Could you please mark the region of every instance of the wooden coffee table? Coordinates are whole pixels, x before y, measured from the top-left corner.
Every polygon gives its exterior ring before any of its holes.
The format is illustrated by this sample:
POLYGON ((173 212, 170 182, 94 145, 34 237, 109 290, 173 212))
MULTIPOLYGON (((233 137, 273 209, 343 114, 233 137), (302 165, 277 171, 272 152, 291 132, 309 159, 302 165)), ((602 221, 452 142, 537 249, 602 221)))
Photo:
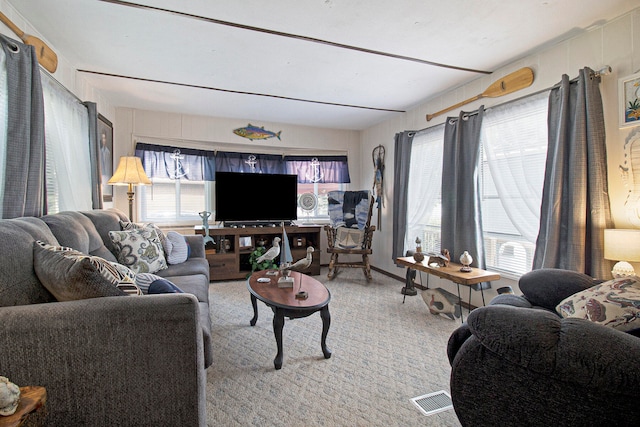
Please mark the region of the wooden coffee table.
POLYGON ((330 358, 332 353, 326 346, 326 339, 330 325, 330 316, 328 304, 331 298, 330 292, 322 283, 311 277, 298 272, 290 272, 295 281, 293 288, 279 288, 277 284, 279 275, 268 275, 268 270, 253 273, 247 281, 247 286, 251 296, 251 302, 253 307, 254 315, 250 322, 251 326, 255 326, 258 318, 257 300, 262 301, 274 311, 273 326, 277 346, 277 354, 274 360, 275 370, 281 369, 283 361, 283 353, 282 334, 285 316, 291 319, 306 317, 318 311, 322 320, 321 348, 325 359, 330 358), (300 290, 308 292, 308 299, 296 299, 296 294, 300 290), (257 282, 262 278, 270 278, 270 283, 257 282))

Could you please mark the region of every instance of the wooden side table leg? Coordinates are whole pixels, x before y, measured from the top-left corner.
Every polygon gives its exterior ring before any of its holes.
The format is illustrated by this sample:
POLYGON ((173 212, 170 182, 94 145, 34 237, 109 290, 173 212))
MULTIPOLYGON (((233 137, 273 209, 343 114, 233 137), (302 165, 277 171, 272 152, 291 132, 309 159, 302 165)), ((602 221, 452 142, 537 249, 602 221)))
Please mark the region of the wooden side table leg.
POLYGON ((282 334, 284 323, 284 314, 282 310, 275 308, 274 311, 273 326, 277 347, 277 354, 274 360, 274 366, 276 370, 281 369, 283 362, 283 343, 282 334))

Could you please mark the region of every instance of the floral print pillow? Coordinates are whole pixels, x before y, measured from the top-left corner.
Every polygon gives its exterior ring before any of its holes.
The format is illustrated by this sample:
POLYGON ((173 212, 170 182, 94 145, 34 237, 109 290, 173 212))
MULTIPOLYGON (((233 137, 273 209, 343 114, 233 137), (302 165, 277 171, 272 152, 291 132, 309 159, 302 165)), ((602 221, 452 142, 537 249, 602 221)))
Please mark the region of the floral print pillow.
POLYGON ((629 331, 640 327, 640 278, 636 276, 629 276, 611 280, 597 285, 566 298, 556 307, 556 311, 564 318, 582 318, 623 331, 629 331))
POLYGON ((150 227, 129 230, 125 231, 110 231, 109 236, 116 249, 118 262, 128 267, 136 273, 154 273, 167 268, 167 264, 163 248, 157 233, 154 229, 150 227))

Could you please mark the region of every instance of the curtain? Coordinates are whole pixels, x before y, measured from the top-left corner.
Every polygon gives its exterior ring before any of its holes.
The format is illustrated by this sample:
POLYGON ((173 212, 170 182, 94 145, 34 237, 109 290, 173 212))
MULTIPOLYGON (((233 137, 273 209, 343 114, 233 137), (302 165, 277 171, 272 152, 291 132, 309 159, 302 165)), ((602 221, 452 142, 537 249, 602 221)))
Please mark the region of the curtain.
POLYGON ((93 209, 103 209, 102 184, 102 180, 101 178, 103 173, 100 158, 100 152, 98 148, 99 143, 98 130, 98 121, 97 104, 93 102, 85 102, 84 104, 88 110, 89 140, 90 161, 91 169, 91 189, 92 205, 93 209))
MULTIPOLYGON (((466 249, 474 259, 472 265, 481 268, 485 268, 485 264, 481 210, 481 200, 479 180, 480 132, 485 108, 481 106, 477 112, 472 113, 460 112, 458 118, 448 118, 445 124, 442 176, 442 202, 441 247, 449 250, 452 261, 458 262, 460 256, 466 249)), ((473 286, 477 290, 490 287, 490 283, 473 286)))
POLYGON ((46 163, 47 208, 49 213, 72 210, 89 210, 93 207, 92 194, 92 170, 89 141, 89 120, 87 107, 65 88, 49 75, 43 72, 42 77, 43 96, 46 121, 45 132, 47 156, 46 163))
MULTIPOLYGON (((535 244, 539 228, 539 217, 544 176, 544 160, 546 152, 547 130, 547 116, 548 92, 544 92, 513 103, 508 103, 502 106, 494 107, 484 116, 482 128, 481 142, 485 153, 492 180, 501 205, 518 233, 531 243, 535 244), (530 141, 540 141, 539 147, 530 141)), ((485 210, 484 215, 492 213, 485 210)))
POLYGON ((298 175, 298 183, 351 183, 350 179, 347 156, 284 156, 286 173, 298 175))
POLYGON ((216 168, 215 152, 195 149, 183 148, 142 143, 136 143, 135 156, 140 157, 144 169, 149 178, 158 178, 181 179, 196 181, 214 181, 216 168))
POLYGON ((227 172, 259 173, 274 174, 285 174, 285 164, 282 155, 259 154, 232 152, 219 152, 216 153, 216 171, 227 172))
POLYGON ((417 133, 413 139, 411 149, 411 158, 409 170, 406 227, 405 248, 416 248, 415 238, 420 237, 425 251, 424 231, 428 226, 435 226, 439 229, 441 219, 440 214, 442 167, 444 125, 438 125, 417 133), (424 164, 426 160, 435 167, 429 167, 424 164))
POLYGON ((570 81, 567 75, 562 75, 562 81, 550 92, 548 117, 549 141, 540 218, 540 230, 537 238, 533 269, 548 268, 561 268, 582 272, 593 277, 601 278, 610 277, 611 262, 604 260, 604 228, 613 228, 609 204, 604 120, 601 96, 599 86, 600 79, 590 68, 583 68, 575 81, 570 81))
POLYGON ((397 258, 405 255, 404 249, 405 239, 407 232, 407 210, 408 188, 412 141, 415 135, 415 131, 405 131, 396 134, 394 144, 394 195, 393 212, 392 249, 392 260, 395 262, 397 258))
POLYGON ((40 71, 34 48, 0 35, 0 43, 5 56, 6 70, 6 82, 7 104, 12 107, 7 110, 4 174, 2 178, 4 182, 2 208, 2 218, 13 218, 23 216, 40 216, 47 213, 45 189, 45 155, 44 110, 40 71))

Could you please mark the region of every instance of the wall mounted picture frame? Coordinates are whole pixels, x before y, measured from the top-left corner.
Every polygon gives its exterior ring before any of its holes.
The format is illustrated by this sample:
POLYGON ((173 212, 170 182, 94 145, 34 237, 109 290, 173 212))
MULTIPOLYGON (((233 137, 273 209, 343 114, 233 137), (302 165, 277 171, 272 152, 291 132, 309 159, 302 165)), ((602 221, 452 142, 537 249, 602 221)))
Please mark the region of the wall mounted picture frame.
POLYGON ((100 161, 101 179, 103 202, 111 202, 113 199, 113 186, 107 184, 108 180, 112 177, 114 172, 113 165, 114 161, 113 156, 113 127, 112 123, 102 115, 98 113, 98 123, 97 127, 98 131, 98 146, 100 161))
POLYGON ((618 80, 619 101, 619 128, 628 127, 640 125, 640 73, 636 73, 618 80))

